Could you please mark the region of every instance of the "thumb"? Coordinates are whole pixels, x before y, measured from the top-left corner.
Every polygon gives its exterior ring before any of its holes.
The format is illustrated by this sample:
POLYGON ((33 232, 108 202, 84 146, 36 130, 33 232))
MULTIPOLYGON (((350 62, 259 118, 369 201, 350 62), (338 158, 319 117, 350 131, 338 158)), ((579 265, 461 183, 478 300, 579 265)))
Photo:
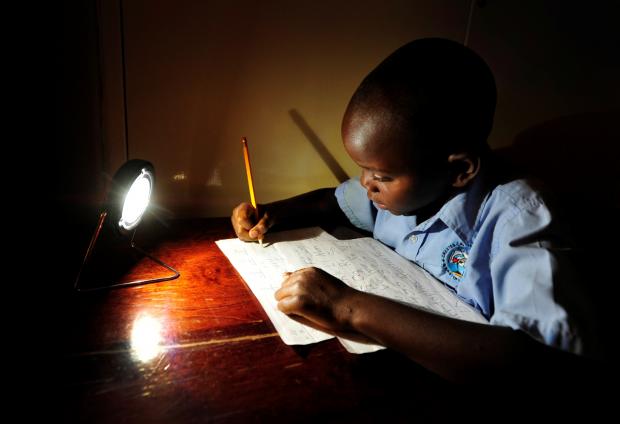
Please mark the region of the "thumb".
POLYGON ((269 229, 273 224, 268 213, 265 213, 258 222, 249 232, 250 237, 257 239, 258 238, 262 238, 263 235, 267 233, 269 229))

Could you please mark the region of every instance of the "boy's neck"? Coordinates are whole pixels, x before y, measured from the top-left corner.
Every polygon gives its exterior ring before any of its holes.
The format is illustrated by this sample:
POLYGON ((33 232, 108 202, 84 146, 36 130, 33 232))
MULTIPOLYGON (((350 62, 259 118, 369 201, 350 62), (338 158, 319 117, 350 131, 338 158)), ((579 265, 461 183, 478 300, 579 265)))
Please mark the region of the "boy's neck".
POLYGON ((459 193, 466 191, 468 187, 464 187, 466 188, 449 190, 446 193, 436 200, 411 214, 416 216, 418 224, 424 222, 436 214, 443 206, 445 204, 459 193))
MULTIPOLYGON (((493 164, 492 155, 487 155, 481 163, 480 169, 477 175, 469 181, 466 186, 458 188, 452 187, 436 200, 411 214, 417 216, 417 223, 421 223, 424 222, 439 212, 442 207, 453 198, 459 194, 467 191, 478 181, 483 180, 482 184, 486 186, 487 183, 493 183, 495 173, 493 164)), ((487 188, 483 188, 484 191, 487 188)))

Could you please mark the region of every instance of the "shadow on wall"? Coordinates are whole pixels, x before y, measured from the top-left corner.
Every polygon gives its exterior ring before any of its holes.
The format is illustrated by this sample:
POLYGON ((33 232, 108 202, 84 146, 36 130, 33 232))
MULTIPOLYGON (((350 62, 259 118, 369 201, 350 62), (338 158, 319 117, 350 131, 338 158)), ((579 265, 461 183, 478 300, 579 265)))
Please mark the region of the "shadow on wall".
POLYGON ((349 176, 336 159, 329 151, 323 142, 312 129, 300 113, 296 109, 292 109, 288 111, 293 121, 303 133, 325 163, 328 168, 339 182, 339 184, 349 179, 349 176))
POLYGON ((565 116, 541 123, 518 134, 512 146, 496 151, 504 155, 527 174, 541 179, 559 196, 569 195, 572 207, 591 209, 591 202, 616 209, 620 208, 620 167, 618 161, 620 150, 620 130, 616 121, 620 116, 620 110, 614 112, 582 114, 565 116))
POLYGON ((620 111, 610 111, 566 116, 541 123, 518 134, 511 146, 496 150, 499 156, 524 176, 542 182, 544 188, 557 208, 558 215, 570 226, 570 233, 577 246, 574 261, 583 282, 586 294, 591 300, 589 314, 595 318, 595 355, 610 360, 613 356, 608 335, 615 333, 619 321, 615 309, 619 292, 618 259, 620 236, 618 221, 620 217, 620 131, 617 121, 620 111))

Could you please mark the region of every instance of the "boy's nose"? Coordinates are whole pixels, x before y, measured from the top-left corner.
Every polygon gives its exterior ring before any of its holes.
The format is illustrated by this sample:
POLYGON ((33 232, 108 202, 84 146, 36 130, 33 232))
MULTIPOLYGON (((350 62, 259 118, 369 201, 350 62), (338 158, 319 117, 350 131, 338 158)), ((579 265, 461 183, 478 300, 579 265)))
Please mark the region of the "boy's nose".
POLYGON ((368 192, 375 193, 379 191, 372 177, 373 176, 369 176, 369 173, 363 170, 360 178, 360 182, 361 184, 368 192))

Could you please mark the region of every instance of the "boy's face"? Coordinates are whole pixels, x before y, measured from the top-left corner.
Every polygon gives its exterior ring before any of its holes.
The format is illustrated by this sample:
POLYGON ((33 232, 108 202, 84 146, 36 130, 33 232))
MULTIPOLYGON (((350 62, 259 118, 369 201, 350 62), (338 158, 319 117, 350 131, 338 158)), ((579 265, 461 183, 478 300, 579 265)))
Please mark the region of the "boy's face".
POLYGON ((387 210, 396 215, 411 215, 423 208, 442 198, 450 188, 448 173, 436 168, 433 172, 421 172, 419 164, 423 162, 416 155, 415 150, 409 141, 411 136, 395 122, 385 115, 362 114, 353 112, 345 116, 342 127, 344 146, 348 154, 362 169, 360 181, 367 191, 369 199, 379 208, 387 210))

